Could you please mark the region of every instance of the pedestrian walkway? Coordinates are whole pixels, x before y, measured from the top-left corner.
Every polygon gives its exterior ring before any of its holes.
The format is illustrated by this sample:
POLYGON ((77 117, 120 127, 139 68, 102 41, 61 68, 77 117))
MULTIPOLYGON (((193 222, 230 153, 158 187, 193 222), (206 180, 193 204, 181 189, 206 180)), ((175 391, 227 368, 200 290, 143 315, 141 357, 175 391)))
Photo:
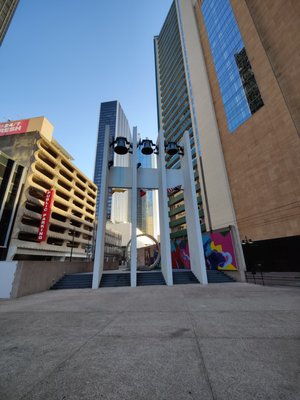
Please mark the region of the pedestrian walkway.
POLYGON ((208 285, 145 286, 134 288, 117 288, 49 291, 13 300, 0 300, 0 399, 11 400, 19 399, 26 400, 87 400, 91 399, 124 400, 177 400, 196 399, 207 400, 299 399, 300 381, 297 376, 299 372, 299 316, 300 292, 298 288, 268 287, 239 283, 208 285))

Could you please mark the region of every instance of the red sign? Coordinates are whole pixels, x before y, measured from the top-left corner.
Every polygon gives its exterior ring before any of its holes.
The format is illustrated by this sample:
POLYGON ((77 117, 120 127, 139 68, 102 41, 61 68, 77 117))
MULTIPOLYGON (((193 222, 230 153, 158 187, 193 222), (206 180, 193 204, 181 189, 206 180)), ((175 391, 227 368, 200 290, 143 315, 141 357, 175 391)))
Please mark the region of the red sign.
POLYGON ((38 236, 37 241, 39 242, 46 241, 47 237, 47 233, 50 216, 51 212, 52 204, 54 199, 54 195, 55 191, 53 190, 48 190, 45 196, 45 200, 43 208, 41 220, 38 232, 38 236))
POLYGON ((0 136, 3 136, 15 134, 25 133, 27 130, 29 122, 29 120, 21 120, 19 121, 10 121, 2 123, 0 123, 0 136))

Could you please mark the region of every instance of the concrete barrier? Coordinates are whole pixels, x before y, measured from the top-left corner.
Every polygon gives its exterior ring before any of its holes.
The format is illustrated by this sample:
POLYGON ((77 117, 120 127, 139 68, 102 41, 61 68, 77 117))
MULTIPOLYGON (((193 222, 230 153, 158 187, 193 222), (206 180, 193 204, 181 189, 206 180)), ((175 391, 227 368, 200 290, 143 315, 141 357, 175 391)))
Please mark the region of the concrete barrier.
POLYGON ((92 272, 93 262, 87 262, 78 261, 70 262, 66 261, 64 262, 42 261, 18 261, 9 263, 11 264, 15 263, 16 265, 13 282, 12 281, 10 298, 15 298, 47 290, 64 275, 67 274, 82 272, 92 272))

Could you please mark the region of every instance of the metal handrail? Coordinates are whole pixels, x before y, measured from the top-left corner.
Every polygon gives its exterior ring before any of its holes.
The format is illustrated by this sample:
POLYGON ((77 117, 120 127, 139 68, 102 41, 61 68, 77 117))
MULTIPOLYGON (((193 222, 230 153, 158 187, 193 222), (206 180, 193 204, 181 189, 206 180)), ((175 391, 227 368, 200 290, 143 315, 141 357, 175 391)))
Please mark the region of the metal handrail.
POLYGON ((290 285, 291 286, 292 286, 294 282, 294 286, 300 286, 300 276, 288 276, 284 275, 284 272, 280 273, 279 271, 278 276, 270 275, 271 274, 277 273, 273 271, 268 272, 262 271, 258 271, 252 270, 254 271, 245 271, 245 276, 247 284, 248 283, 261 284, 264 286, 269 286, 267 285, 272 283, 271 282, 280 284, 285 285, 285 283, 290 285))

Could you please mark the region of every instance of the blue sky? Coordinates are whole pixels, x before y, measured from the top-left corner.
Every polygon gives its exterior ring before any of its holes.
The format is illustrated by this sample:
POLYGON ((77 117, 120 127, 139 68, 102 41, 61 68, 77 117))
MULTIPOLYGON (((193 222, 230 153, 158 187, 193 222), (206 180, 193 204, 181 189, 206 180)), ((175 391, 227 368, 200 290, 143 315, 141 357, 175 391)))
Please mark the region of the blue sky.
POLYGON ((100 103, 104 101, 119 100, 131 126, 137 126, 143 137, 156 138, 157 128, 153 36, 159 33, 172 2, 170 0, 21 0, 0 50, 0 121, 29 118, 42 115, 47 117, 54 126, 54 137, 74 158, 74 162, 89 178, 93 179, 95 152, 100 103))

